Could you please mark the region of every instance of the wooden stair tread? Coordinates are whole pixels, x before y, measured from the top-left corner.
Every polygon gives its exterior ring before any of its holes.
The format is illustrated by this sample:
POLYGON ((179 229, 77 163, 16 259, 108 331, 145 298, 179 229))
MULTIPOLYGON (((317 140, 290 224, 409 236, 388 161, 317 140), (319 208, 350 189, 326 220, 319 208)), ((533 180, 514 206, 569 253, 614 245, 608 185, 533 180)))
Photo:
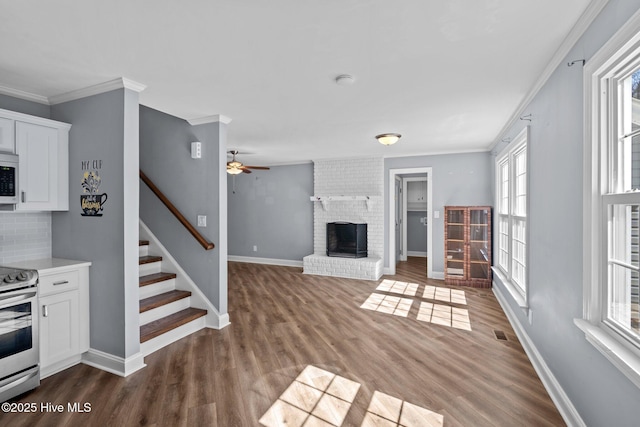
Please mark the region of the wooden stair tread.
POLYGON ((192 321, 207 314, 206 310, 194 308, 189 308, 141 326, 140 329, 140 342, 143 343, 160 335, 192 321))
POLYGON ((153 256, 149 255, 147 256, 143 256, 139 257, 139 263, 140 265, 150 263, 157 262, 162 260, 162 257, 160 256, 153 256))
POLYGON ((174 273, 159 272, 161 273, 155 273, 139 277, 139 286, 145 286, 149 285, 168 280, 174 279, 178 276, 174 273))
POLYGON ((173 290, 160 294, 156 295, 140 300, 139 304, 140 308, 139 310, 141 314, 142 313, 155 308, 180 300, 191 296, 191 292, 187 291, 179 290, 173 290))
POLYGON ((139 240, 139 246, 147 246, 149 245, 149 241, 147 240, 139 240))

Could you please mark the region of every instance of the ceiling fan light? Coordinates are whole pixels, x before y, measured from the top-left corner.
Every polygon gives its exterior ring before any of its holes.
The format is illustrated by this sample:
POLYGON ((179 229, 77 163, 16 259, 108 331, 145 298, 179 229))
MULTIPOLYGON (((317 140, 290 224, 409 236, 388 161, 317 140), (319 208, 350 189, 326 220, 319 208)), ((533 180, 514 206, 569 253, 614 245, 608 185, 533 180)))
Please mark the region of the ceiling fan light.
POLYGON ((243 172, 242 169, 240 169, 236 167, 231 167, 227 169, 227 173, 232 175, 236 175, 241 173, 243 172))
POLYGON ((397 133, 386 133, 384 134, 380 134, 375 137, 381 144, 388 146, 394 144, 400 139, 401 135, 397 133))
POLYGON ((234 160, 235 161, 228 162, 227 165, 228 167, 235 168, 240 168, 242 165, 242 163, 238 161, 234 160))

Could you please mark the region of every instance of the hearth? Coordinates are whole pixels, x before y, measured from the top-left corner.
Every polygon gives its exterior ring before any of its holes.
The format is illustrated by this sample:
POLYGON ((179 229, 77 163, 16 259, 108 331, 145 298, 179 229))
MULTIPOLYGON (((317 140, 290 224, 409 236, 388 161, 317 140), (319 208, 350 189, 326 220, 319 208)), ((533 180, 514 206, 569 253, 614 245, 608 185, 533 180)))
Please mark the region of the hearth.
POLYGON ((327 256, 334 257, 341 257, 358 258, 367 257, 367 224, 360 224, 345 222, 332 222, 327 224, 326 232, 327 251, 326 249, 327 256))

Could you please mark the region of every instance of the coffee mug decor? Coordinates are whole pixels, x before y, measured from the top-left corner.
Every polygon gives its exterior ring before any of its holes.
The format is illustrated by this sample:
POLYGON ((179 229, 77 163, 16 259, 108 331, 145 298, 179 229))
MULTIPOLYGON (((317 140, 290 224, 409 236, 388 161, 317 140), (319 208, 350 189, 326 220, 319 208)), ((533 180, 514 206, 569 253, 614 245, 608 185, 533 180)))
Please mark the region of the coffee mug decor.
POLYGON ((99 188, 101 181, 101 179, 97 171, 85 171, 81 183, 83 190, 83 194, 80 195, 80 200, 82 211, 81 215, 89 217, 98 217, 102 216, 103 206, 107 199, 108 198, 106 193, 99 193, 99 188))

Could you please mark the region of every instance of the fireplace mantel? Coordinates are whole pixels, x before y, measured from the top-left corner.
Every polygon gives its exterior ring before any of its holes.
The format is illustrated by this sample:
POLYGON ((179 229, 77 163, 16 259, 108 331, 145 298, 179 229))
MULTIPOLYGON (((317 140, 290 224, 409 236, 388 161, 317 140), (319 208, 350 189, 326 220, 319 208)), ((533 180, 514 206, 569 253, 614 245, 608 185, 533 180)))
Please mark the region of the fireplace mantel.
POLYGON ((368 211, 370 211, 373 204, 375 200, 380 198, 380 196, 347 196, 342 195, 338 196, 311 196, 310 200, 314 202, 320 202, 324 210, 327 211, 329 208, 329 203, 332 202, 361 201, 364 201, 366 205, 368 211))

